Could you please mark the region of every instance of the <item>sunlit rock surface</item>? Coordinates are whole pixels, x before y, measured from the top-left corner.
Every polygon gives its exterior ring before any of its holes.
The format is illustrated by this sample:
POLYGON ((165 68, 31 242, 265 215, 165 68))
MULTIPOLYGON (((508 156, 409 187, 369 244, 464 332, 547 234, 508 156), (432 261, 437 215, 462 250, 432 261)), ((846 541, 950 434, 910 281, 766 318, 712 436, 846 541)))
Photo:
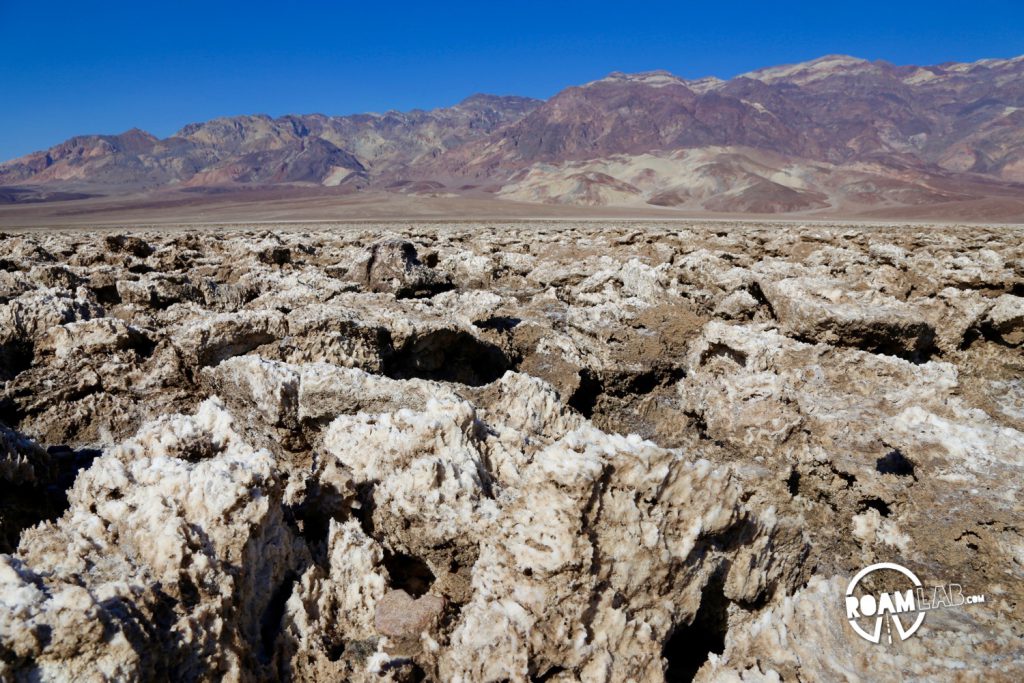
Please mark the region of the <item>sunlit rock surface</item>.
POLYGON ((277 233, 214 230, 4 235, 0 244, 0 553, 0 680, 704 681, 1021 679, 1024 674, 1024 476, 1024 233, 1015 229, 750 225, 521 224, 292 227, 277 233), (954 582, 987 602, 929 613, 921 629, 903 643, 867 643, 846 622, 843 594, 854 573, 875 562, 899 562, 929 584, 954 582))

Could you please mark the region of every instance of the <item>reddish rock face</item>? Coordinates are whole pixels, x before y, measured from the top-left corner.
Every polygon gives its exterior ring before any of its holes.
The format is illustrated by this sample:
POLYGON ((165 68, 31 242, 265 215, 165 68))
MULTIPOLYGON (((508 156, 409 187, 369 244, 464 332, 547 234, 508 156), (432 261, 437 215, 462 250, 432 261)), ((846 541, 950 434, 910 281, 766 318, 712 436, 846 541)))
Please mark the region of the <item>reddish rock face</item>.
POLYGON ((806 63, 751 72, 725 82, 687 81, 665 73, 618 74, 560 93, 503 131, 448 154, 445 161, 451 169, 493 170, 534 162, 600 158, 610 155, 713 146, 742 146, 835 163, 888 157, 954 168, 944 160, 969 138, 971 149, 992 148, 997 158, 958 160, 959 168, 999 176, 1024 155, 1023 139, 995 123, 1014 115, 1024 99, 1024 58, 918 68, 832 56, 806 63))
POLYGON ((403 168, 422 157, 430 157, 488 134, 528 112, 540 102, 529 98, 475 95, 454 106, 430 111, 393 112, 337 117, 320 115, 286 116, 274 119, 264 115, 240 116, 190 124, 163 141, 136 129, 117 136, 78 136, 54 147, 0 165, 0 185, 39 184, 84 187, 119 192, 183 183, 193 188, 235 184, 264 185, 302 183, 364 187, 369 176, 378 177, 395 168, 403 168))
POLYGON ((396 638, 416 638, 424 631, 430 630, 440 617, 446 604, 444 598, 432 595, 425 595, 415 599, 402 589, 389 591, 378 603, 375 612, 375 627, 380 634, 396 638))
POLYGON ((646 205, 718 212, 791 213, 852 206, 861 211, 984 200, 1013 201, 1024 194, 1024 58, 916 67, 831 55, 805 63, 761 69, 724 81, 713 78, 686 80, 665 72, 615 73, 597 81, 565 89, 546 102, 520 97, 473 96, 450 108, 344 116, 242 116, 192 124, 163 141, 136 129, 120 135, 75 137, 53 148, 0 164, 0 203, 55 198, 53 190, 121 194, 146 189, 316 185, 338 188, 339 193, 379 189, 390 193, 476 195, 497 187, 500 198, 544 203, 646 205), (636 177, 599 168, 565 168, 574 163, 645 155, 666 156, 686 150, 707 150, 705 157, 658 180, 650 190, 637 189, 636 177), (563 173, 526 192, 507 188, 521 173, 553 165, 563 173), (785 164, 798 166, 783 183, 777 177, 785 164), (743 171, 733 169, 735 157, 742 158, 743 171))

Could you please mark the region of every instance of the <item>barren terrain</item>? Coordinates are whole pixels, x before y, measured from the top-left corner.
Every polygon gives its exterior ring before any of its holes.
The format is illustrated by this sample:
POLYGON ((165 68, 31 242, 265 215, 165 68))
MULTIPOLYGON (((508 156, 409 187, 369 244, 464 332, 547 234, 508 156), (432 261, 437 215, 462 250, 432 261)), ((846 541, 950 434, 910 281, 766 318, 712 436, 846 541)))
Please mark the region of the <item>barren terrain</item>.
POLYGON ((704 681, 1024 680, 1024 231, 1017 227, 577 221, 324 225, 28 230, 0 236, 0 680, 704 681), (854 573, 875 562, 899 562, 929 585, 954 582, 986 603, 931 611, 913 638, 872 644, 856 636, 846 618, 843 595, 854 573))
POLYGON ((229 211, 246 212, 245 220, 372 218, 591 216, 595 207, 620 217, 722 215, 915 220, 919 219, 1022 222, 1024 212, 1024 57, 922 66, 894 64, 841 55, 828 55, 806 62, 759 69, 724 80, 713 77, 686 79, 664 71, 620 73, 563 89, 548 100, 477 94, 445 108, 348 115, 242 115, 192 123, 163 139, 136 128, 116 135, 86 134, 0 164, 0 225, 88 220, 129 220, 133 211, 152 221, 147 209, 171 214, 173 220, 208 222, 229 211))

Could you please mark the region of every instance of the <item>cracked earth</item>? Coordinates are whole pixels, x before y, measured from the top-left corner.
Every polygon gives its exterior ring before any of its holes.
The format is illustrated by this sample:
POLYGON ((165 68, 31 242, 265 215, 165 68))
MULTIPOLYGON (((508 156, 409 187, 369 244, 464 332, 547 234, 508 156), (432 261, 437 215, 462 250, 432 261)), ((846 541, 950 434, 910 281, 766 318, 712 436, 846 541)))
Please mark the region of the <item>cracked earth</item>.
POLYGON ((291 226, 281 231, 193 229, 157 232, 25 232, 0 238, 0 680, 613 681, 1021 680, 1024 676, 1024 231, 1008 228, 820 225, 511 223, 470 225, 291 226), (929 584, 955 582, 987 603, 930 613, 915 637, 889 645, 860 640, 846 621, 842 598, 851 575, 874 562, 898 562, 929 584))

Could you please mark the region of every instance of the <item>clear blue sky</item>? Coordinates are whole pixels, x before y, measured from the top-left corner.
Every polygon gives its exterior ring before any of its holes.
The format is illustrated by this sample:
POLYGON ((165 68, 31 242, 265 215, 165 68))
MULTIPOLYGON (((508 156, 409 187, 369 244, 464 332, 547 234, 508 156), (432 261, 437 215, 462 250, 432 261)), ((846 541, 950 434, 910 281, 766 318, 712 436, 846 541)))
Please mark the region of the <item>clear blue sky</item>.
POLYGON ((447 3, 382 1, 308 3, 171 0, 164 2, 0 0, 0 160, 50 146, 78 133, 115 133, 137 126, 163 137, 189 122, 242 113, 345 113, 445 106, 476 92, 548 97, 564 87, 601 77, 609 72, 666 69, 685 77, 730 76, 755 68, 840 53, 904 64, 925 64, 1024 55, 1024 0, 797 2, 502 2, 447 3))

